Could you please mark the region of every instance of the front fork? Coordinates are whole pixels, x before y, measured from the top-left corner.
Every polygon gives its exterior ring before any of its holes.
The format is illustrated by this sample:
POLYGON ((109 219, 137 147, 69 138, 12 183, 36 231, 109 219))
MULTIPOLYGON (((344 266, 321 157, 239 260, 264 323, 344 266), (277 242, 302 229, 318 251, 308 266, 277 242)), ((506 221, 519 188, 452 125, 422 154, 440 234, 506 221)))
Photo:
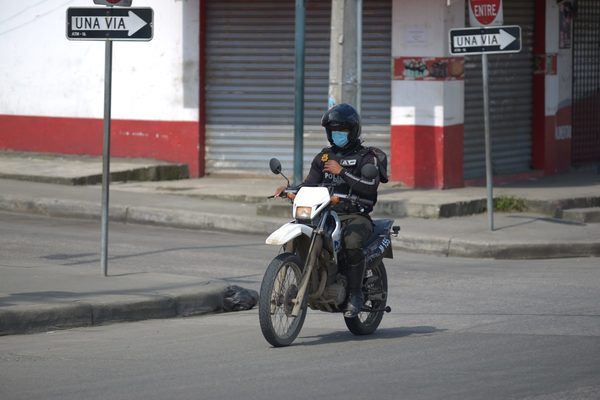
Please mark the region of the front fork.
POLYGON ((309 281, 317 262, 317 257, 323 240, 321 234, 316 230, 313 234, 310 247, 309 248, 307 260, 297 296, 292 301, 294 305, 291 314, 294 318, 300 313, 303 300, 305 297, 308 287, 309 281))
POLYGON ((295 318, 300 313, 303 301, 307 291, 310 278, 317 264, 317 259, 323 244, 323 237, 324 229, 327 218, 325 215, 313 232, 311 239, 311 241, 307 255, 307 259, 304 270, 299 289, 298 294, 294 300, 292 300, 293 304, 294 304, 291 315, 295 318))

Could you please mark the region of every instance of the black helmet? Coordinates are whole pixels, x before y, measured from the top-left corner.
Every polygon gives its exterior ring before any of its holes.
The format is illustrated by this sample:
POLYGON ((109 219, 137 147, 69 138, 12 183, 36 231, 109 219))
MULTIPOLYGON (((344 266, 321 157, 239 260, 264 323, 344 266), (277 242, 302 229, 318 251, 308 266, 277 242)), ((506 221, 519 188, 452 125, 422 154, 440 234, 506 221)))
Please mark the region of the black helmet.
POLYGON ((349 104, 341 103, 343 104, 338 104, 330 108, 322 117, 321 125, 326 128, 328 142, 333 145, 333 142, 331 132, 337 130, 349 131, 348 136, 349 145, 356 143, 359 139, 361 131, 360 117, 356 110, 349 104))

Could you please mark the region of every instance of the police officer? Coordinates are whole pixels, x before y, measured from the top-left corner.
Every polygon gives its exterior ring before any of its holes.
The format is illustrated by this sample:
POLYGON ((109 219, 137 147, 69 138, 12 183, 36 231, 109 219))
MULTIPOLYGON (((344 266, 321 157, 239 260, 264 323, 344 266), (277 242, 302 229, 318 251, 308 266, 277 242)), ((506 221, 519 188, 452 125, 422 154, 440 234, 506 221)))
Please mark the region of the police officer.
MULTIPOLYGON (((361 178, 361 168, 366 164, 378 165, 378 161, 374 154, 363 147, 360 140, 361 130, 360 117, 355 109, 349 104, 338 104, 329 109, 322 117, 321 125, 325 128, 328 140, 331 146, 323 149, 313 160, 308 175, 302 185, 323 184, 334 187, 334 193, 358 195, 362 199, 370 200, 374 206, 377 199, 377 190, 379 183, 379 177, 370 180, 361 178)), ((344 312, 345 318, 353 318, 357 316, 363 305, 362 286, 363 275, 365 270, 365 258, 362 250, 373 230, 373 224, 369 215, 373 208, 372 206, 361 206, 342 202, 333 208, 338 214, 342 223, 342 231, 346 262, 346 275, 348 282, 348 297, 344 312)), ((279 187, 276 191, 277 197, 286 187, 279 187)))

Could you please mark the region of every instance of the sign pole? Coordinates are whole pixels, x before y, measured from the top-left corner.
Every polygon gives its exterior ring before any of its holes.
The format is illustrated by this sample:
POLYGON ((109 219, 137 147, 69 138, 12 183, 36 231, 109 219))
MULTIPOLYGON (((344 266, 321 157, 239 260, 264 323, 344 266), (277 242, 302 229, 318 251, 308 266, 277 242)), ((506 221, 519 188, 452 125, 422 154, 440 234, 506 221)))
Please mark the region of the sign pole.
POLYGON ((486 169, 487 206, 488 220, 488 224, 490 231, 494 231, 494 226, 493 215, 494 211, 493 200, 493 173, 492 168, 491 145, 490 125, 489 116, 489 95, 488 72, 488 62, 487 53, 482 53, 482 70, 483 88, 484 122, 485 147, 486 169))
POLYGON ((110 144, 111 122, 111 98, 112 64, 112 40, 105 40, 105 69, 104 102, 104 118, 103 141, 103 164, 102 187, 102 215, 101 228, 102 232, 101 245, 101 264, 104 277, 108 276, 108 267, 107 263, 108 255, 108 231, 109 209, 109 195, 110 173, 110 144))
POLYGON ((130 6, 133 0, 94 0, 95 4, 107 5, 107 8, 92 7, 94 8, 71 7, 66 10, 66 37, 70 40, 99 40, 105 42, 104 110, 103 133, 102 199, 101 204, 102 211, 101 222, 101 253, 100 258, 102 273, 105 277, 108 276, 108 246, 109 210, 110 158, 111 122, 112 55, 113 40, 130 41, 148 41, 153 39, 153 10, 149 8, 116 8, 112 6, 130 6))
MULTIPOLYGON (((453 55, 470 55, 481 54, 482 67, 484 122, 486 177, 488 223, 490 231, 494 231, 493 179, 491 144, 489 104, 488 54, 517 53, 521 51, 521 28, 517 26, 495 26, 490 28, 486 27, 465 28, 451 29, 449 33, 449 52, 453 55)), ((489 1, 495 2, 501 0, 477 0, 478 6, 489 1)))

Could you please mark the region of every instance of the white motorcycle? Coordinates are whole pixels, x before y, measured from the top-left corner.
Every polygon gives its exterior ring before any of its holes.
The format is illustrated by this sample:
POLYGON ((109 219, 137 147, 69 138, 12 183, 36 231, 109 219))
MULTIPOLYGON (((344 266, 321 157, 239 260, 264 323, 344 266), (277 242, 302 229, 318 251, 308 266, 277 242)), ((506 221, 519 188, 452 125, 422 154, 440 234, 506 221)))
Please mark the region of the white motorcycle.
MULTIPOLYGON (((275 347, 290 345, 300 332, 306 316, 307 308, 328 312, 341 313, 346 302, 347 282, 344 272, 345 265, 342 247, 342 227, 339 217, 332 207, 341 202, 349 202, 360 207, 373 204, 352 194, 342 195, 333 193, 331 188, 320 186, 315 187, 303 186, 297 191, 290 188, 289 181, 281 172, 281 163, 273 157, 270 162, 271 171, 275 174, 280 174, 288 181, 288 188, 280 195, 293 201, 293 221, 283 225, 266 239, 267 244, 281 246, 282 252, 271 261, 262 280, 259 301, 259 319, 262 332, 266 340, 275 347)), ((343 318, 349 330, 355 335, 367 335, 375 332, 383 317, 383 313, 392 311, 387 305, 387 275, 382 259, 392 257, 391 234, 397 235, 400 228, 396 226, 392 227, 394 221, 390 219, 374 220, 374 231, 364 249, 366 265, 362 288, 364 305, 357 318, 343 318)), ((365 179, 373 179, 380 172, 373 164, 367 164, 360 172, 365 179)))

